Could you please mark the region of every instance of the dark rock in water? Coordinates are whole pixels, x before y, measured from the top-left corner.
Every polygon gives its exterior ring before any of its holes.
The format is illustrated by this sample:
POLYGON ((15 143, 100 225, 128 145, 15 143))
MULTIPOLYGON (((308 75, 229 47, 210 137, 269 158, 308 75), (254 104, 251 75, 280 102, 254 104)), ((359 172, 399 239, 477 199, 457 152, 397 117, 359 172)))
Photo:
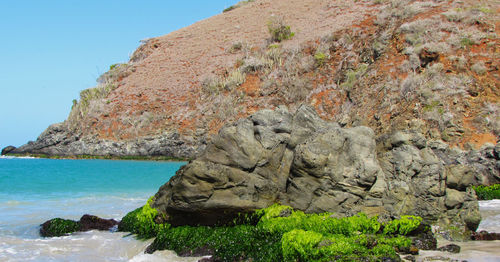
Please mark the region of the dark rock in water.
POLYGON ((471 235, 471 239, 474 240, 485 240, 489 241, 494 240, 500 240, 500 233, 490 233, 486 231, 482 231, 478 232, 473 232, 471 235))
POLYGON ((11 152, 17 148, 13 146, 8 146, 4 148, 3 148, 1 152, 1 155, 5 155, 11 152))
POLYGON ((421 250, 436 250, 437 246, 437 240, 434 236, 431 231, 421 233, 415 236, 411 236, 412 241, 412 245, 421 250))
POLYGON ((449 244, 438 248, 437 250, 442 251, 454 253, 459 253, 461 249, 461 247, 455 244, 449 244))
MULTIPOLYGON (((371 215, 394 217, 408 214, 421 216, 427 224, 436 225, 445 230, 451 225, 468 231, 476 229, 480 221, 479 208, 474 191, 464 186, 460 179, 475 175, 470 169, 455 167, 457 163, 447 162, 439 155, 444 153, 433 148, 443 148, 439 142, 426 140, 417 130, 404 130, 376 137, 370 128, 361 126, 350 128, 341 128, 338 124, 323 121, 310 106, 301 106, 293 115, 284 107, 279 107, 275 110, 262 110, 249 117, 223 127, 207 146, 206 150, 199 157, 180 169, 173 178, 158 191, 152 206, 164 214, 168 221, 174 225, 211 225, 230 221, 240 212, 246 213, 278 202, 306 212, 334 212, 341 216, 351 215, 361 212, 371 215), (446 177, 450 177, 449 185, 446 177)), ((463 238, 469 238, 469 233, 463 238)))
POLYGON ((209 256, 213 256, 214 252, 214 251, 207 247, 200 247, 196 249, 195 250, 182 252, 177 253, 178 256, 183 257, 194 257, 209 256))
POLYGON ((108 230, 117 225, 119 225, 117 221, 113 219, 103 219, 96 216, 86 214, 82 216, 79 222, 80 226, 80 231, 99 230, 108 230))
POLYGON ((453 259, 448 257, 440 256, 428 256, 430 257, 426 257, 421 261, 428 262, 426 261, 443 262, 447 261, 452 262, 459 262, 459 260, 453 259))
POLYGON ((80 227, 79 223, 77 221, 58 218, 54 218, 45 222, 41 225, 40 231, 40 235, 43 237, 54 237, 66 235, 72 233, 79 231, 80 227))
POLYGON ((404 259, 411 262, 415 262, 416 260, 416 258, 412 255, 408 255, 402 258, 404 258, 404 259))
POLYGON ((45 222, 41 225, 40 232, 41 237, 52 237, 61 236, 69 234, 76 232, 82 232, 92 230, 109 230, 118 224, 118 222, 112 219, 103 219, 96 216, 88 215, 83 215, 79 221, 57 218, 52 219, 45 222))
POLYGON ((212 257, 205 257, 197 261, 200 262, 212 262, 216 260, 212 257))

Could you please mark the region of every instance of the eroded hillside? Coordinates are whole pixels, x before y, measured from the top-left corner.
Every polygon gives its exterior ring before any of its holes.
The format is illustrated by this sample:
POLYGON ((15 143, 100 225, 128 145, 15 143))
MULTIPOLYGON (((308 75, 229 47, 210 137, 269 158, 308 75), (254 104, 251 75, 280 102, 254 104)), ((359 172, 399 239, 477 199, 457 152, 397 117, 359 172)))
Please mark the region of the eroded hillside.
POLYGON ((72 154, 163 155, 188 157, 197 153, 223 124, 249 115, 260 109, 286 105, 293 111, 302 103, 313 105, 323 119, 336 121, 343 126, 368 125, 378 134, 401 129, 417 129, 429 138, 440 139, 463 148, 477 148, 486 143, 496 143, 500 134, 499 97, 499 60, 500 8, 497 1, 439 1, 381 0, 350 1, 298 0, 256 0, 167 35, 146 40, 134 53, 128 63, 115 65, 99 79, 97 87, 82 91, 80 98, 74 105, 67 121, 50 128, 36 142, 20 148, 30 152, 68 155, 72 154), (291 29, 288 39, 272 39, 270 30, 291 29))

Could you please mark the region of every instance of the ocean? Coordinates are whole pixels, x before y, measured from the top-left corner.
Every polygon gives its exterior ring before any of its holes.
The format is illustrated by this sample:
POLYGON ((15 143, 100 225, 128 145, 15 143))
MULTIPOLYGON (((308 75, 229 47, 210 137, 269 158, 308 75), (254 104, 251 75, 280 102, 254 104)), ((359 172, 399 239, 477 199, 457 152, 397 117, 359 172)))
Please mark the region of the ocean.
POLYGON ((58 217, 77 220, 85 213, 118 220, 129 212, 145 204, 148 198, 156 193, 159 187, 169 180, 185 162, 128 161, 108 160, 66 160, 0 157, 0 261, 197 261, 195 258, 179 258, 172 252, 166 251, 151 255, 144 254, 144 250, 151 241, 139 241, 125 233, 91 231, 57 238, 43 238, 39 236, 39 225, 52 218, 58 217))
MULTIPOLYGON (((131 261, 135 262, 146 261, 196 261, 200 258, 180 258, 170 251, 156 252, 152 255, 144 254, 144 249, 153 241, 140 241, 126 233, 118 232, 89 231, 62 237, 45 238, 39 237, 39 225, 49 219, 57 217, 77 220, 85 213, 119 220, 127 213, 145 204, 148 198, 156 193, 159 187, 169 180, 185 162, 126 161, 108 160, 61 160, 0 157, 0 261, 131 261)), ((456 255, 444 254, 460 260, 465 259, 469 261, 500 261, 500 241, 457 242, 462 248, 462 252, 456 255)), ((480 201, 480 208, 483 219, 479 229, 494 232, 500 232, 500 200, 480 201)), ((416 261, 421 261, 427 256, 443 255, 443 252, 423 251, 416 261)))

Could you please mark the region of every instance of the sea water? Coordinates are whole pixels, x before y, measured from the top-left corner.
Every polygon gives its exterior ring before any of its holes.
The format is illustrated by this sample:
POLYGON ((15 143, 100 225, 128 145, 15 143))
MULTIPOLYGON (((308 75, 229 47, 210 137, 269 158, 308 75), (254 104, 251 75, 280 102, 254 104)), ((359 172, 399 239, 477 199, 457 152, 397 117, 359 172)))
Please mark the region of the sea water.
POLYGON ((61 160, 0 157, 0 261, 196 261, 196 258, 179 258, 173 252, 167 251, 158 252, 153 255, 144 255, 144 250, 151 241, 140 241, 122 232, 93 231, 78 233, 68 236, 49 238, 42 238, 39 234, 40 224, 52 218, 58 217, 77 220, 84 214, 90 214, 105 218, 112 218, 119 220, 127 213, 145 204, 148 198, 156 193, 159 187, 169 180, 185 162, 122 161, 102 160, 61 160))
MULTIPOLYGON (((167 261, 196 261, 200 258, 180 258, 170 251, 160 251, 148 256, 144 251, 151 241, 139 241, 126 233, 118 232, 96 231, 83 232, 61 237, 43 238, 39 236, 40 224, 49 219, 59 217, 78 220, 83 214, 97 215, 104 218, 120 219, 128 212, 145 204, 148 198, 156 193, 159 187, 171 178, 184 163, 178 162, 122 161, 100 160, 59 160, 0 157, 0 261, 167 261)), ((417 260, 421 261, 430 256, 443 255, 461 260, 476 261, 500 261, 500 241, 470 241, 458 243, 462 248, 462 252, 456 255, 433 251, 422 251, 417 260)), ((480 202, 480 208, 483 219, 478 230, 486 230, 492 232, 500 232, 500 199, 480 202)))

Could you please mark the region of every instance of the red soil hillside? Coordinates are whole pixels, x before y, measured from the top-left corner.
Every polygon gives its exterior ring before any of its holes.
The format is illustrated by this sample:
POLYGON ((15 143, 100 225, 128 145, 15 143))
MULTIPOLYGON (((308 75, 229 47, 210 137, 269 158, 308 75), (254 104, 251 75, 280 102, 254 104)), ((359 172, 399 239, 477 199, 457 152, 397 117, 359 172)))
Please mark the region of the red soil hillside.
POLYGON ((430 138, 442 139, 450 144, 462 147, 478 147, 485 143, 496 143, 500 132, 499 105, 499 39, 500 27, 498 2, 492 0, 482 1, 339 0, 335 1, 315 0, 256 0, 164 36, 149 39, 133 54, 129 63, 117 65, 98 79, 100 83, 96 88, 84 90, 65 124, 79 137, 90 137, 95 140, 123 141, 140 137, 178 134, 179 139, 195 147, 203 143, 225 123, 244 117, 262 108, 272 108, 285 103, 292 111, 301 103, 313 104, 323 118, 337 121, 343 125, 368 125, 378 133, 404 128, 416 128, 430 138), (269 27, 279 29, 286 30, 288 26, 294 35, 280 42, 272 41, 269 27))

